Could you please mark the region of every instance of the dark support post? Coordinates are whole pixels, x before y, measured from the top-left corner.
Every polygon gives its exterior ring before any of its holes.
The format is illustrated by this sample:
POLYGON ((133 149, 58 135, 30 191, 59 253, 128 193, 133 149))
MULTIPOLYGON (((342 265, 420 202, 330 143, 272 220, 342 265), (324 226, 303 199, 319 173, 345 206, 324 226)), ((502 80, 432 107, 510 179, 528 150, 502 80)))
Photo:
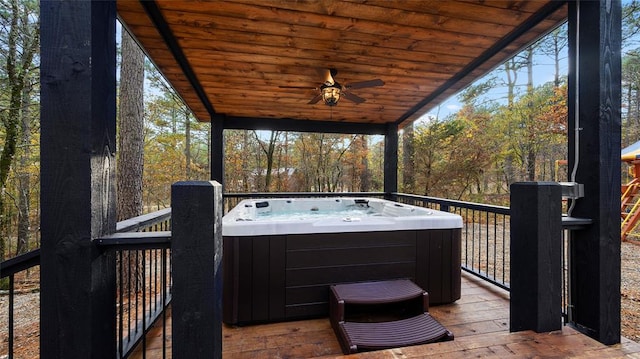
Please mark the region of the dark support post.
POLYGON ((393 199, 391 194, 397 192, 397 178, 398 156, 398 125, 394 123, 389 123, 387 126, 387 130, 385 135, 384 152, 384 191, 388 199, 393 199))
POLYGON ((570 245, 571 305, 569 316, 571 325, 586 334, 605 344, 619 343, 621 331, 620 322, 620 211, 621 89, 621 4, 619 0, 606 1, 569 1, 570 68, 569 75, 569 173, 577 162, 576 182, 584 184, 584 197, 576 201, 570 216, 593 219, 593 224, 586 229, 572 232, 570 245), (579 137, 576 143, 576 132, 579 137), (578 143, 577 154, 575 147, 578 143))
POLYGON ((560 184, 553 182, 524 182, 511 184, 511 202, 510 289, 510 331, 533 330, 537 332, 547 332, 562 329, 561 299, 561 258, 562 254, 561 193, 560 184))
POLYGON ((214 115, 211 120, 211 180, 216 181, 224 186, 224 135, 223 137, 224 129, 224 116, 220 115, 214 115))
POLYGON ((222 212, 222 187, 219 183, 199 181, 197 182, 179 182, 172 185, 171 201, 172 205, 172 273, 173 277, 172 298, 172 358, 222 358, 222 234, 221 230, 222 212))
POLYGON ((116 46, 115 35, 116 1, 40 1, 41 25, 41 232, 41 303, 40 354, 42 358, 112 358, 116 355, 115 260, 112 254, 102 253, 92 240, 115 231, 115 153, 116 117, 115 102, 116 46))

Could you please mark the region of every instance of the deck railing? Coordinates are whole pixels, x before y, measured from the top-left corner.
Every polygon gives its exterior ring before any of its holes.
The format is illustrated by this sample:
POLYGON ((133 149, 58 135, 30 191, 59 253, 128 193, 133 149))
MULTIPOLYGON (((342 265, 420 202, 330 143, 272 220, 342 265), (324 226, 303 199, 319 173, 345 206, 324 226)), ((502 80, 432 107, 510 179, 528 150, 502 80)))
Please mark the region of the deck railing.
POLYGON ((509 208, 424 196, 396 193, 389 195, 380 192, 336 193, 318 193, 297 192, 293 193, 229 193, 224 195, 224 206, 225 212, 233 208, 243 199, 258 198, 288 198, 311 197, 363 197, 390 198, 399 202, 454 213, 458 214, 463 217, 464 226, 462 232, 462 269, 504 289, 509 290, 509 208))
MULTIPOLYGON (((116 234, 97 240, 99 246, 106 250, 116 251, 116 261, 117 293, 116 298, 117 316, 116 320, 117 336, 117 358, 127 358, 137 346, 145 347, 146 343, 145 334, 154 323, 161 318, 163 325, 166 321, 165 309, 171 301, 170 248, 170 233, 171 213, 170 208, 117 223, 116 234)), ((0 340, 7 343, 6 350, 0 350, 0 358, 4 355, 9 359, 13 358, 16 351, 15 310, 16 286, 16 277, 24 278, 27 271, 31 271, 38 275, 41 250, 37 249, 1 263, 0 271, 2 279, 8 278, 7 327, 3 323, 2 331, 7 333, 6 340, 4 334, 0 340)), ((23 348, 27 345, 37 347, 31 353, 40 351, 38 337, 39 327, 30 327, 30 333, 22 333, 21 338, 26 338, 24 343, 20 343, 23 348)), ((39 316, 39 311, 29 312, 29 316, 39 316)), ((30 290, 39 291, 39 286, 30 290)))
MULTIPOLYGON (((455 213, 462 216, 464 224, 462 234, 462 257, 461 269, 510 292, 509 280, 510 276, 510 207, 497 206, 398 193, 395 193, 395 199, 400 202, 455 213)), ((562 256, 561 261, 562 273, 561 278, 562 290, 562 315, 566 324, 571 320, 572 310, 572 304, 570 300, 570 277, 569 258, 572 232, 584 228, 592 222, 588 219, 562 217, 562 256)))
MULTIPOLYGON (((8 309, 6 326, 0 327, 2 331, 6 330, 7 335, 6 340, 4 333, 0 338, 0 357, 6 354, 8 359, 12 359, 15 351, 15 311, 14 311, 16 295, 16 279, 20 282, 26 282, 25 274, 29 271, 33 271, 40 266, 40 250, 37 249, 15 257, 0 263, 0 280, 5 281, 8 277, 8 297, 1 300, 9 300, 6 304, 8 309), (5 341, 7 343, 5 348, 4 346, 5 341)), ((29 315, 33 315, 37 313, 29 313, 29 315)), ((2 313, 0 317, 1 318, 5 315, 2 313)), ((39 328, 34 330, 39 331, 39 328)), ((39 305, 36 307, 39 309, 39 305)))
MULTIPOLYGON (((97 240, 102 249, 116 251, 118 287, 117 302, 117 324, 118 358, 127 358, 135 348, 139 348, 144 359, 146 346, 145 332, 157 321, 161 319, 163 342, 162 357, 166 357, 166 308, 171 300, 171 257, 170 248, 171 210, 167 209, 117 223, 117 233, 97 240)), ((399 193, 387 194, 378 192, 352 193, 297 193, 229 193, 224 195, 224 212, 228 211, 244 199, 255 198, 312 197, 363 197, 390 198, 400 202, 459 214, 463 219, 461 265, 463 270, 499 287, 509 291, 510 211, 508 207, 496 206, 399 193)), ((1 263, 2 278, 9 278, 8 301, 8 358, 12 359, 15 342, 14 333, 14 320, 15 276, 25 271, 37 269, 39 265, 39 249, 1 263)), ((590 221, 563 218, 563 289, 563 315, 570 316, 568 260, 571 231, 583 228, 590 221)))
MULTIPOLYGON (((372 193, 364 193, 230 193, 224 195, 225 211, 232 209, 241 199, 256 198, 317 197, 337 197, 341 196, 389 198, 399 202, 459 214, 463 219, 463 223, 461 243, 461 269, 505 290, 510 291, 510 207, 499 206, 400 193, 387 194, 378 192, 372 193)), ((568 261, 571 232, 583 228, 591 222, 573 218, 563 218, 562 248, 562 313, 566 323, 570 314, 571 304, 569 300, 570 293, 568 261)))
POLYGON ((163 343, 167 335, 165 323, 167 319, 165 310, 171 301, 171 257, 170 253, 171 225, 171 209, 165 209, 119 222, 116 226, 116 233, 98 240, 99 247, 116 252, 116 271, 117 287, 116 300, 117 316, 116 320, 117 338, 117 358, 127 358, 136 347, 140 346, 142 354, 146 352, 146 333, 157 320, 162 320, 163 343))
POLYGON ((509 290, 509 246, 510 238, 509 234, 510 212, 508 207, 489 205, 407 194, 395 193, 396 200, 400 202, 458 214, 463 218, 463 224, 461 242, 461 268, 465 271, 481 278, 501 288, 509 290))

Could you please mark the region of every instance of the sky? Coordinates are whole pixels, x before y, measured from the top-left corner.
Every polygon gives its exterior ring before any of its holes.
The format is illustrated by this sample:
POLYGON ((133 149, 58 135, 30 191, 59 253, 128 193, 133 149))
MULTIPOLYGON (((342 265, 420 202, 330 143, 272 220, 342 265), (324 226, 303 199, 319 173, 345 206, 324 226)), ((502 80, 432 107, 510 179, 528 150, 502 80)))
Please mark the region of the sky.
MULTIPOLYGON (((538 54, 534 56, 533 80, 536 87, 543 84, 554 80, 554 60, 549 56, 538 54)), ((435 108, 416 122, 427 121, 429 117, 434 118, 443 119, 461 109, 462 105, 459 99, 459 95, 464 89, 443 102, 441 105, 435 108)), ((507 90, 506 86, 499 86, 488 92, 486 96, 493 99, 502 98, 506 98, 507 90)), ((487 79, 490 76, 495 73, 506 83, 506 77, 501 65, 494 70, 472 84, 476 84, 487 79)), ((568 71, 568 56, 565 48, 562 56, 560 70, 561 76, 566 76, 568 71)), ((518 74, 518 86, 522 88, 526 87, 527 76, 525 67, 518 74)))
MULTIPOLYGON (((554 71, 553 59, 548 56, 538 54, 534 59, 534 86, 538 86, 547 82, 553 81, 554 71)), ((462 105, 458 98, 459 92, 443 102, 439 107, 435 108, 416 122, 427 121, 429 117, 443 119, 461 109, 462 105)), ((566 76, 568 72, 568 58, 567 51, 565 48, 561 64, 560 72, 562 76, 566 76)), ((640 39, 632 39, 627 40, 626 46, 622 50, 623 54, 628 51, 637 47, 640 43, 640 39)), ((489 95, 496 98, 504 98, 507 92, 506 87, 500 87, 491 91, 489 95)), ((526 69, 523 69, 518 78, 521 86, 526 86, 526 69)), ((622 6, 629 4, 632 0, 621 0, 622 6)), ((504 71, 498 71, 500 75, 504 78, 504 71)), ((481 82, 484 78, 477 80, 481 82)))

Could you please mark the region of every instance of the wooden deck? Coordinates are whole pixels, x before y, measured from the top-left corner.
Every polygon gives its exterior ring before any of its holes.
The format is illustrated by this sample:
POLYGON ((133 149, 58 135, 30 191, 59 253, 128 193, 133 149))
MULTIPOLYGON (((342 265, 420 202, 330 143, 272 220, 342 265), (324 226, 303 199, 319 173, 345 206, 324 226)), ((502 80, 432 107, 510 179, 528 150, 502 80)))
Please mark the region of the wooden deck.
MULTIPOLYGON (((606 346, 566 326, 560 331, 540 334, 530 331, 509 333, 509 308, 508 293, 463 272, 462 281, 462 298, 454 304, 430 307, 430 313, 456 335, 454 341, 407 347, 344 356, 330 325, 328 318, 241 327, 223 326, 223 358, 230 358, 377 358, 421 358, 431 356, 450 358, 469 357, 539 357, 640 358, 640 344, 623 338, 620 345, 606 346)), ((147 343, 146 358, 162 358, 161 343, 161 330, 151 333, 147 343)), ((167 358, 171 358, 169 334, 168 339, 167 358)), ((137 352, 132 358, 142 358, 141 352, 137 352)), ((171 332, 169 320, 167 332, 171 332)))

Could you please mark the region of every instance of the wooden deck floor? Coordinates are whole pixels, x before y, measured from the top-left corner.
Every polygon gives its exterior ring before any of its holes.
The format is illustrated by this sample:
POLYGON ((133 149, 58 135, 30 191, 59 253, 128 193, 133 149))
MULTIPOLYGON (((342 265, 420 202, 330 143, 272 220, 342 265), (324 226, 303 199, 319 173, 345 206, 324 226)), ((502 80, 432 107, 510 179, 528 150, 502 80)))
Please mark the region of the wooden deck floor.
MULTIPOLYGON (((497 358, 510 357, 553 357, 557 358, 574 357, 597 358, 640 358, 640 344, 623 338, 620 345, 606 346, 566 326, 560 331, 540 334, 529 331, 514 333, 508 332, 509 314, 508 293, 467 274, 462 275, 462 298, 454 304, 430 307, 430 314, 456 335, 454 341, 393 349, 343 356, 328 319, 320 319, 240 327, 223 326, 223 358, 357 358, 422 358, 432 356, 448 358, 493 357, 497 358)), ((162 358, 161 343, 161 330, 151 334, 147 343, 146 358, 162 358)), ((166 357, 171 359, 170 334, 166 357)), ((132 358, 142 358, 142 353, 138 352, 132 358)), ((169 322, 167 332, 171 331, 169 322)))

